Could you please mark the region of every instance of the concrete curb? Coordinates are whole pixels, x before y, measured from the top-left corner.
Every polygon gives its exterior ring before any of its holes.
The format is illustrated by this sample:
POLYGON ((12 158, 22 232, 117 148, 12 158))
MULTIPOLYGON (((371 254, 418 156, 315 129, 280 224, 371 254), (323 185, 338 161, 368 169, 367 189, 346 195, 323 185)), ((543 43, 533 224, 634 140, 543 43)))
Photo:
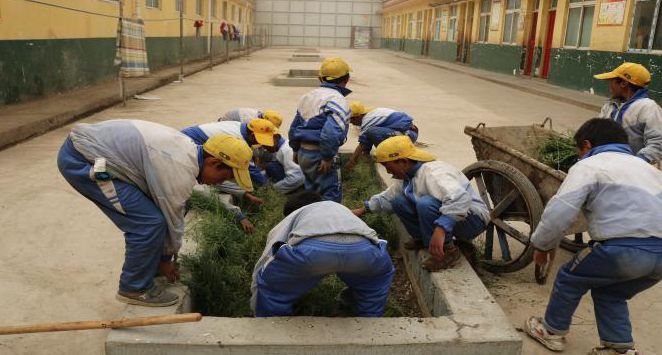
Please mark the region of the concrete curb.
MULTIPOLYGON (((430 273, 420 268, 420 263, 426 252, 405 251, 403 255, 412 282, 417 290, 423 307, 433 317, 425 318, 335 318, 313 317, 237 318, 204 317, 202 322, 111 330, 107 338, 105 347, 107 355, 230 354, 234 355, 253 354, 385 354, 431 355, 443 352, 458 355, 506 355, 521 354, 522 340, 464 257, 457 267, 438 273, 430 273)), ((183 297, 183 304, 165 309, 146 309, 142 307, 129 306, 123 316, 139 316, 159 314, 167 314, 190 311, 188 297, 183 297)), ((379 174, 383 181, 389 179, 381 166, 379 174)), ((409 237, 400 227, 401 241, 409 237)), ((176 292, 188 294, 181 286, 176 292)))
MULTIPOLYGON (((36 121, 31 121, 19 126, 8 129, 0 132, 0 150, 7 148, 28 139, 42 134, 120 103, 122 102, 121 98, 116 94, 112 94, 97 100, 84 103, 78 107, 67 111, 54 114, 50 116, 46 116, 36 121)), ((178 73, 163 76, 147 83, 137 84, 136 86, 127 88, 127 100, 135 95, 144 93, 166 85, 179 79, 178 73)), ((207 58, 193 62, 187 63, 184 68, 184 76, 189 76, 204 70, 208 69, 208 65, 202 65, 209 62, 207 58)), ((223 56, 213 61, 215 66, 226 62, 225 56, 223 56)), ((244 51, 230 54, 230 60, 243 56, 244 51)), ((32 103, 38 103, 37 100, 32 103)), ((108 83, 98 84, 105 85, 108 83)), ((158 74, 153 75, 158 77, 158 74)))
MULTIPOLYGON (((433 59, 422 57, 416 57, 408 55, 394 54, 397 57, 424 64, 459 73, 507 87, 520 91, 536 95, 542 97, 573 105, 582 108, 599 112, 607 98, 599 103, 592 103, 587 101, 577 100, 564 95, 542 90, 529 86, 495 78, 461 69, 462 68, 454 67, 458 64, 444 65, 443 63, 433 59)), ((563 88, 558 88, 568 90, 569 95, 573 94, 576 95, 581 94, 581 92, 563 88)))

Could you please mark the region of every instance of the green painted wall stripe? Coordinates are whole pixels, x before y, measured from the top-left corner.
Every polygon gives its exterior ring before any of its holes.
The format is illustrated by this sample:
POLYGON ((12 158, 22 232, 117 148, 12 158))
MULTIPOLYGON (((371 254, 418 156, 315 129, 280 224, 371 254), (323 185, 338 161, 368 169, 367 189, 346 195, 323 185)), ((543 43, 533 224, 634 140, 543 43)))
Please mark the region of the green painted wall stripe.
POLYGON ((658 101, 662 101, 662 56, 647 54, 580 50, 574 49, 554 48, 552 52, 548 82, 556 85, 588 92, 592 88, 598 94, 609 96, 607 81, 593 79, 593 75, 611 70, 626 61, 639 63, 647 67, 651 73, 652 81, 649 87, 651 97, 658 101))
POLYGON ((470 49, 471 53, 470 60, 470 65, 473 67, 499 72, 512 75, 514 69, 518 74, 522 57, 522 46, 501 45, 478 43, 472 43, 470 49))
POLYGON ((418 40, 406 39, 405 42, 404 47, 404 51, 409 54, 414 55, 420 55, 422 54, 423 42, 422 40, 418 40))
MULTIPOLYGON (((116 50, 115 38, 91 38, 87 39, 25 40, 0 41, 0 105, 16 103, 28 98, 61 92, 82 86, 94 84, 117 75, 118 67, 113 65, 116 50)), ((177 64, 179 60, 179 37, 148 37, 146 41, 150 70, 157 70, 165 66, 177 64)), ((205 58, 207 37, 185 37, 184 42, 185 61, 205 58)), ((215 38, 212 47, 217 56, 225 50, 225 45, 221 38, 215 38)), ((230 49, 238 48, 238 42, 233 41, 230 49)))
POLYGON ((457 45, 455 42, 441 41, 431 41, 429 49, 429 56, 432 58, 451 62, 455 62, 457 58, 457 45))

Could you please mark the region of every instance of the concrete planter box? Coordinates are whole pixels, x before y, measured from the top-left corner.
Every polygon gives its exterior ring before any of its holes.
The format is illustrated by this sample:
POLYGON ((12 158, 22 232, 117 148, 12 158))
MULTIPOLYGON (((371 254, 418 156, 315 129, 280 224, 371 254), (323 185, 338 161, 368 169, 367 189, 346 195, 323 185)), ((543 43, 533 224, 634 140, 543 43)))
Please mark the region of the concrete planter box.
POLYGON ((319 71, 316 69, 290 69, 287 74, 280 75, 273 80, 274 85, 279 86, 302 87, 316 87, 320 85, 319 78, 318 80, 319 71))
POLYGON ((324 58, 319 54, 308 54, 296 53, 291 56, 293 57, 289 58, 290 63, 291 62, 319 62, 323 61, 324 58))
MULTIPOLYGON (((408 274, 422 309, 429 318, 334 318, 312 317, 238 318, 205 317, 199 323, 192 323, 112 330, 106 341, 106 355, 230 354, 234 355, 253 354, 381 354, 415 354, 495 355, 521 354, 522 340, 464 257, 456 268, 438 273, 430 273, 421 269, 420 265, 427 252, 404 251, 403 256, 408 274)), ((142 307, 128 306, 124 316, 128 317, 178 313, 191 311, 186 289, 181 286, 172 286, 173 290, 183 295, 181 304, 167 308, 153 309, 142 307)), ((379 170, 382 179, 389 179, 381 166, 379 170)), ((401 241, 409 237, 400 227, 401 241)))

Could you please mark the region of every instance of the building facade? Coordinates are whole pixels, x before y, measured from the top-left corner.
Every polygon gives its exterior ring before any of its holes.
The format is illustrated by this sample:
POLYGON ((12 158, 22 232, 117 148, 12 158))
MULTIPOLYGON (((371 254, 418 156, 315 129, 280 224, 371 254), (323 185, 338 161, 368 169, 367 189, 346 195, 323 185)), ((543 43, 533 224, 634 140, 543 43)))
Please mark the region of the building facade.
POLYGON ((347 48, 354 47, 363 40, 362 47, 379 47, 381 39, 381 18, 380 13, 382 5, 381 0, 346 0, 342 1, 328 0, 324 1, 310 0, 257 0, 257 7, 256 22, 259 27, 266 27, 271 36, 271 44, 275 45, 296 46, 313 46, 347 48))
POLYGON ((610 70, 626 61, 639 62, 649 69, 653 78, 649 93, 657 100, 662 100, 662 0, 426 0, 389 0, 384 2, 382 27, 383 35, 382 46, 388 48, 447 61, 465 63, 473 67, 509 74, 542 78, 553 84, 574 89, 608 95, 607 84, 591 78, 594 74, 610 70))
MULTIPOLYGON (((51 93, 56 93, 99 82, 117 76, 119 68, 114 64, 120 7, 118 0, 44 0, 39 3, 9 0, 0 2, 0 106, 51 93)), ((220 53, 225 48, 219 27, 222 21, 238 28, 245 39, 254 39, 254 1, 224 0, 122 0, 123 18, 143 19, 149 69, 154 70, 179 63, 180 23, 179 9, 183 10, 183 52, 185 61, 200 59, 208 55, 210 46, 213 53, 220 53)), ((239 41, 229 41, 232 47, 239 46, 239 41)))

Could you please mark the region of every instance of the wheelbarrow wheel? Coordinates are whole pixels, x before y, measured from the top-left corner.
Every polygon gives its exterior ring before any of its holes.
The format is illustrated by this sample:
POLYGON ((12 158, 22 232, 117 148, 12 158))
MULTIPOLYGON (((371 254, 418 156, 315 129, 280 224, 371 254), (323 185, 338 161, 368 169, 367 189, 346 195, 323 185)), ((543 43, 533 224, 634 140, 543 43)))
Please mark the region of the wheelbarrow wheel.
POLYGON ((463 171, 490 210, 490 221, 485 232, 472 241, 477 249, 478 259, 485 270, 495 273, 505 273, 517 271, 524 268, 532 262, 533 256, 533 248, 530 242, 530 236, 539 222, 543 209, 543 203, 535 187, 523 173, 507 163, 491 160, 483 160, 466 167, 463 171))

